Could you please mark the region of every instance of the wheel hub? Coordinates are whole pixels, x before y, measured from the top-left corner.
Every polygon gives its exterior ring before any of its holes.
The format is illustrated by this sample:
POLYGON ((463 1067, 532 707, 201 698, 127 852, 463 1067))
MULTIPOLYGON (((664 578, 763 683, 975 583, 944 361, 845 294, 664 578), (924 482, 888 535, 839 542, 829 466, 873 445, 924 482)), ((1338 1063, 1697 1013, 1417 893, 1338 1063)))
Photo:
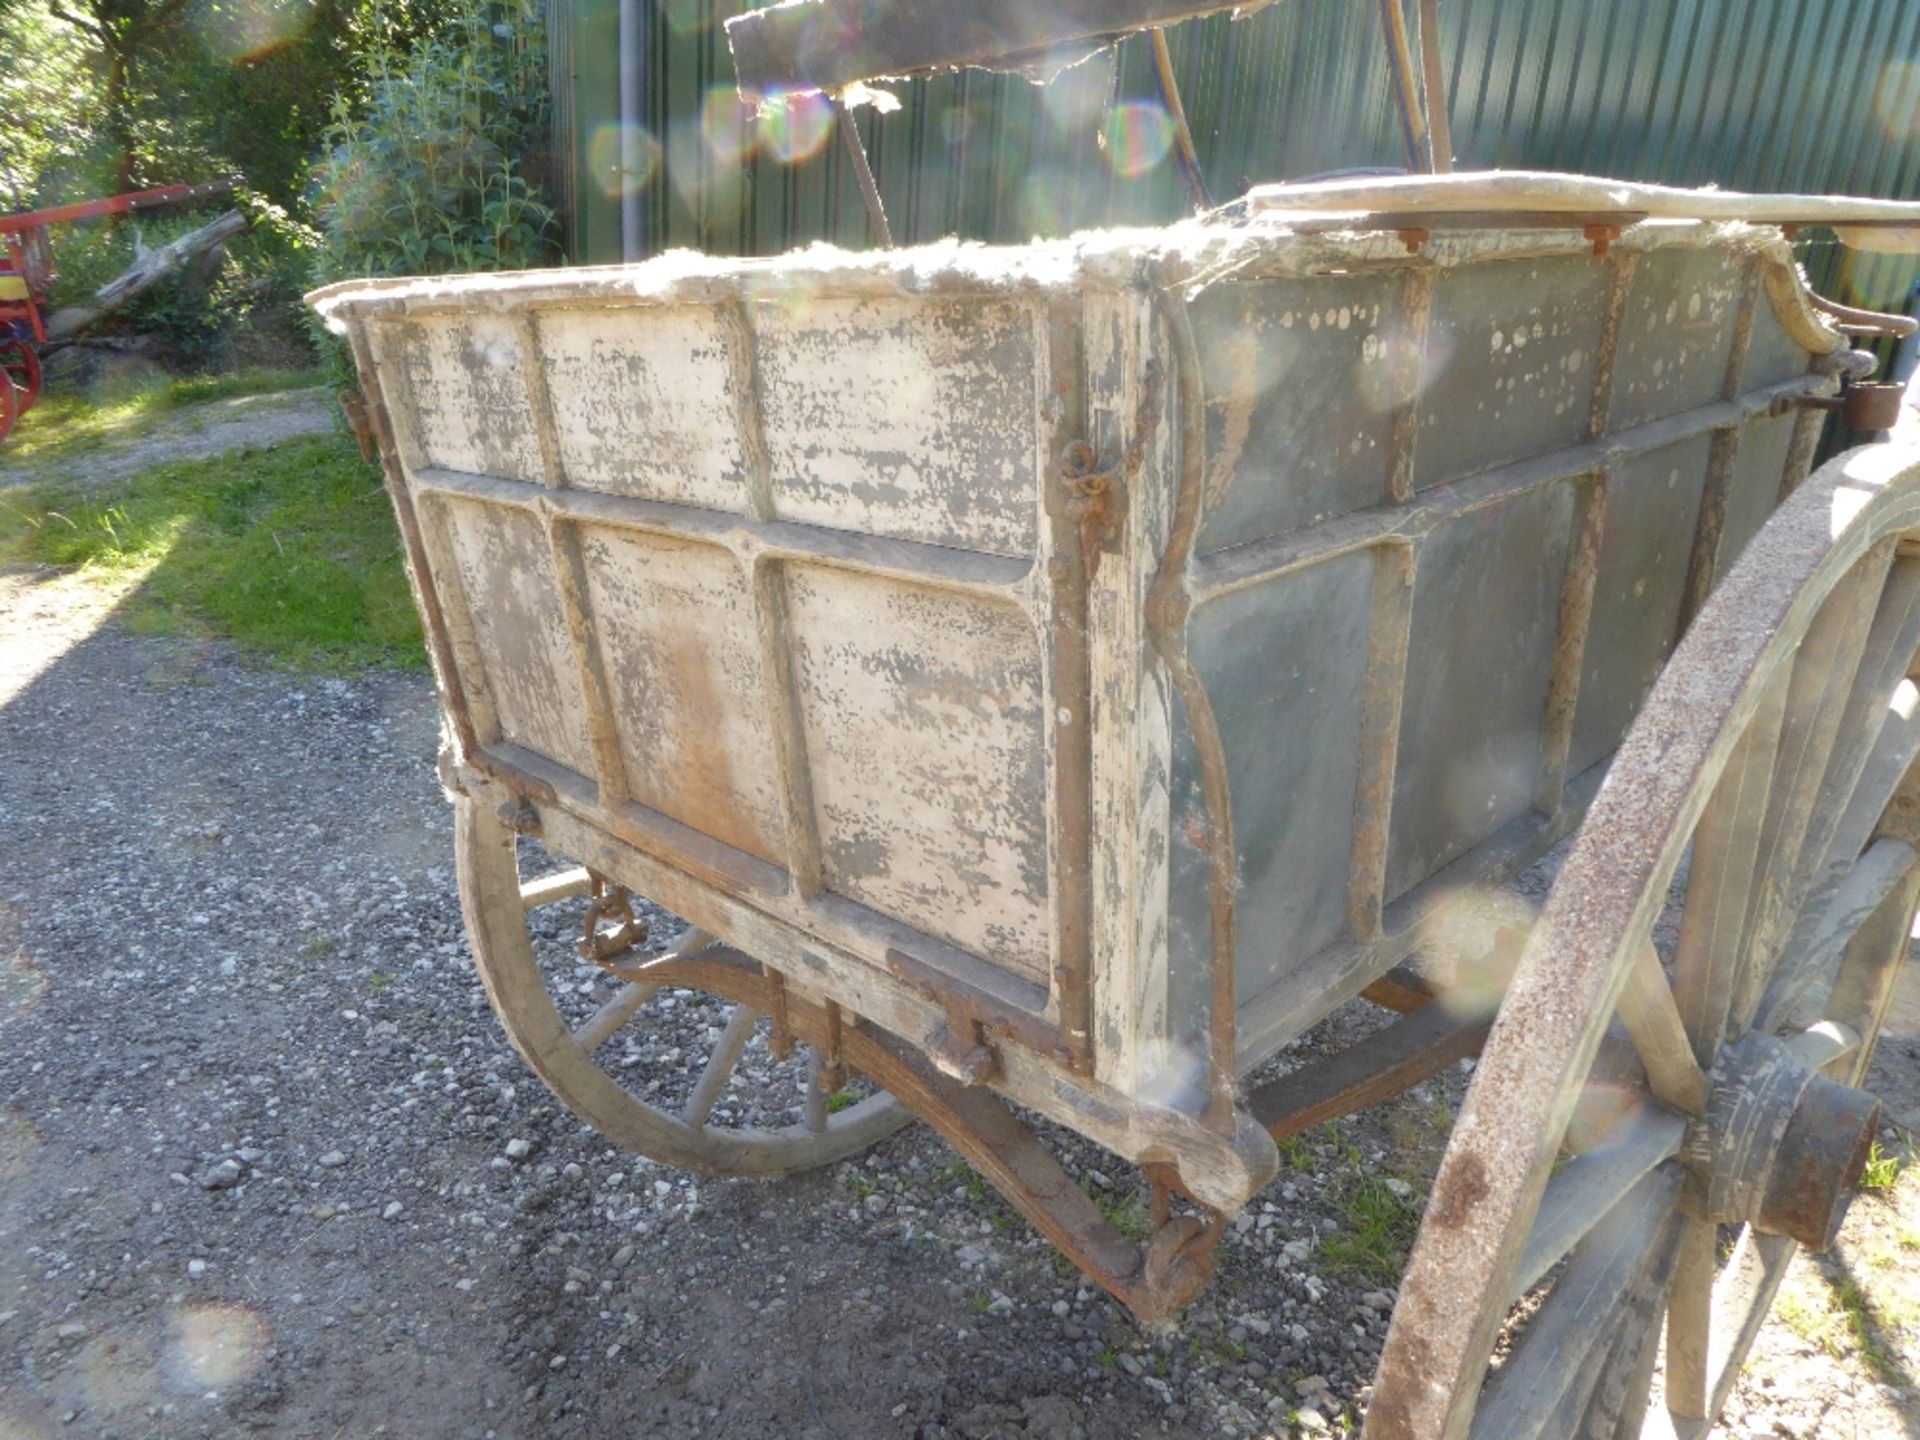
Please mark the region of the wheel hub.
POLYGON ((1758 1231, 1786 1236, 1818 1252, 1833 1245, 1864 1168, 1881 1117, 1881 1104, 1875 1096, 1832 1080, 1796 1058, 1788 1046, 1772 1036, 1751 1032, 1725 1049, 1713 1073, 1708 1105, 1688 1147, 1692 1168, 1706 1179, 1706 1217, 1721 1223, 1749 1223, 1758 1231))

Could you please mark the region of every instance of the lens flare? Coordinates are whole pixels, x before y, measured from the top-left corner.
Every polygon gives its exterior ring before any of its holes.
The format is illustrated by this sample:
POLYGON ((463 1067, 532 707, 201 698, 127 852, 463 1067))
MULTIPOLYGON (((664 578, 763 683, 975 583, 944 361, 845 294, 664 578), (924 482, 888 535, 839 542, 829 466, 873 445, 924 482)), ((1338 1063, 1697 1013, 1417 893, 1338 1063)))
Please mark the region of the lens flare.
POLYGON ((1027 175, 1020 181, 1016 196, 1017 212, 1026 231, 1035 238, 1053 238, 1066 234, 1071 227, 1064 205, 1064 193, 1061 178, 1049 171, 1037 171, 1027 175))
POLYGON ((1112 110, 1107 119, 1104 150, 1108 165, 1119 176, 1132 179, 1152 170, 1166 159, 1173 144, 1174 126, 1164 109, 1155 102, 1135 100, 1122 103, 1112 110))
POLYGON ((749 158, 756 144, 755 105, 742 99, 732 86, 715 86, 706 93, 701 106, 700 133, 706 148, 717 163, 729 166, 739 165, 749 158))
POLYGON ((942 138, 949 147, 958 147, 967 141, 976 127, 978 119, 973 106, 964 104, 946 107, 940 116, 939 127, 942 138))
POLYGON ((1083 135, 1099 126, 1111 91, 1112 74, 1111 62, 1104 64, 1089 62, 1064 70, 1041 88, 1040 97, 1051 120, 1062 128, 1083 135))
POLYGON ((768 97, 761 107, 759 117, 759 143, 781 163, 794 164, 809 160, 825 145, 833 129, 834 118, 830 102, 818 93, 791 93, 768 97))
POLYGON ((236 62, 256 60, 296 40, 312 21, 315 9, 314 0, 239 0, 235 3, 201 4, 194 15, 193 27, 210 53, 221 60, 236 62))
POLYGON ((166 1367, 177 1382, 192 1389, 219 1388, 245 1380, 258 1366, 268 1343, 265 1322, 247 1307, 229 1303, 211 1303, 186 1306, 172 1320, 166 1367))
POLYGON ((588 148, 588 170, 594 184, 607 196, 616 197, 642 189, 648 184, 659 167, 661 147, 649 131, 640 126, 627 127, 611 122, 597 126, 590 138, 588 148), (633 141, 631 158, 622 156, 629 147, 623 142, 630 135, 633 141))
POLYGON ((1920 63, 1895 59, 1887 62, 1881 69, 1874 91, 1873 110, 1878 123, 1890 138, 1907 139, 1920 132, 1920 63))

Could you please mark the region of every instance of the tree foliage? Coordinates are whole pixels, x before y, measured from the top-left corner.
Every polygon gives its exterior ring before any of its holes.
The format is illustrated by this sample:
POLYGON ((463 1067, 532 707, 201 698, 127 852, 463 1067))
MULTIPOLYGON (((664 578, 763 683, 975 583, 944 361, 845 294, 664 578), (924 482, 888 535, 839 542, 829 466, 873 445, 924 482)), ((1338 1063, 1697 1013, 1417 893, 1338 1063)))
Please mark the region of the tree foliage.
MULTIPOLYGON (((226 268, 186 293, 159 296, 129 313, 125 325, 165 334, 183 360, 215 364, 224 335, 265 322, 296 329, 299 292, 315 279, 349 274, 504 267, 538 262, 550 253, 558 222, 539 194, 546 108, 544 38, 534 0, 0 0, 0 213, 172 183, 226 181, 255 222, 250 234, 229 246, 226 268)), ((63 230, 54 242, 66 292, 110 278, 141 243, 158 243, 180 225, 206 218, 169 212, 63 230)))
POLYGON ((372 57, 365 103, 336 98, 325 158, 317 171, 323 269, 331 276, 524 268, 548 258, 558 231, 557 215, 542 200, 519 157, 537 152, 547 116, 545 52, 538 16, 530 4, 484 6, 470 1, 443 31, 403 54, 389 48, 372 57))

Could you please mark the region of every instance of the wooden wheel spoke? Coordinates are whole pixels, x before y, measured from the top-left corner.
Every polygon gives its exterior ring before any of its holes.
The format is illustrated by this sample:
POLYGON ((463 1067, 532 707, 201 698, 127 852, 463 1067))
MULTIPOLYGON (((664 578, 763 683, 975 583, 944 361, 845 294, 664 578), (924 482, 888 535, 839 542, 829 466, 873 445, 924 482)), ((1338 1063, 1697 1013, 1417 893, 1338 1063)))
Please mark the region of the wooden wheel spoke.
POLYGON ((1644 1419, 1649 1406, 1652 1376, 1660 1350, 1661 1329, 1657 1305, 1645 1315, 1644 1323, 1621 1324, 1614 1348, 1572 1440, 1641 1440, 1644 1419))
POLYGON ((650 984, 628 984, 621 987, 586 1020, 572 1032, 575 1041, 587 1054, 592 1054, 631 1019, 660 988, 650 984))
MULTIPOLYGON (((1797 1028, 1825 1013, 1824 1002, 1835 984, 1841 965, 1862 930, 1881 910, 1889 896, 1902 887, 1920 859, 1912 848, 1900 840, 1885 837, 1871 845, 1852 867, 1819 897, 1807 923, 1795 927, 1790 964, 1782 964, 1758 1007, 1757 1028, 1773 1033, 1790 1026, 1797 1028)), ((1856 1023, 1841 1015, 1841 1019, 1858 1030, 1856 1023)))
POLYGON ((570 898, 589 894, 592 886, 591 876, 584 867, 575 867, 523 883, 519 889, 522 907, 529 911, 570 898))
POLYGON ((1648 1072, 1648 1083, 1657 1097, 1688 1114, 1697 1115, 1705 1108, 1709 1080, 1694 1054, 1686 1027, 1652 943, 1642 943, 1634 957, 1617 1012, 1648 1072))
POLYGON ((1804 853, 1817 838, 1810 833, 1823 817, 1817 809, 1840 735, 1850 735, 1844 727, 1859 690, 1863 663, 1869 685, 1885 666, 1867 647, 1874 641, 1874 619, 1888 608, 1880 604, 1895 541, 1884 540, 1821 606, 1793 664, 1774 778, 1770 786, 1748 911, 1744 961, 1735 977, 1729 1028, 1738 1033, 1751 1021, 1776 967, 1799 903, 1804 853))
MULTIPOLYGON (((1813 804, 1791 896, 1796 909, 1819 878, 1844 816, 1890 717, 1903 709, 1910 712, 1913 687, 1907 682, 1920 648, 1920 557, 1902 556, 1895 561, 1884 597, 1865 642, 1863 658, 1836 735, 1827 769, 1813 804)), ((1880 792, 1883 802, 1892 787, 1890 782, 1880 792)))
POLYGON ((1667 1317, 1665 1386, 1667 1409, 1676 1419, 1700 1419, 1706 1414, 1710 1385, 1709 1370, 1712 1306, 1717 1261, 1718 1225, 1694 1214, 1683 1217, 1675 1274, 1667 1317))
POLYGON ((1612 1381, 1605 1369, 1620 1353, 1615 1344, 1624 1326, 1637 1335, 1653 1323, 1670 1279, 1675 1251, 1677 1200, 1683 1176, 1669 1166, 1643 1176, 1630 1193, 1581 1244, 1506 1363, 1486 1385, 1470 1434, 1489 1440, 1533 1440, 1566 1432, 1568 1416, 1581 1414, 1597 1388, 1612 1381))
POLYGON ((809 1048, 802 1051, 807 1069, 804 1091, 803 1110, 804 1124, 809 1131, 816 1134, 825 1132, 830 1112, 828 1106, 829 1096, 824 1083, 822 1063, 819 1055, 809 1048))
MULTIPOLYGON (((1920 756, 1920 688, 1909 681, 1892 698, 1879 729, 1819 860, 1811 867, 1796 928, 1810 925, 1825 902, 1869 844, 1895 792, 1920 756)), ((1789 939, 1789 949, 1804 944, 1804 935, 1796 934, 1789 939)))
POLYGON ((1776 684, 1764 695, 1748 730, 1742 735, 1693 836, 1691 864, 1675 962, 1674 994, 1698 1064, 1710 1068, 1725 1030, 1744 940, 1750 887, 1767 809, 1776 752, 1785 714, 1787 686, 1776 684))
POLYGON ((1686 1122, 1670 1112, 1644 1104, 1609 1135, 1606 1142, 1569 1161, 1548 1183, 1512 1285, 1515 1300, 1533 1288, 1551 1269, 1602 1222, 1648 1173, 1678 1152, 1685 1137, 1686 1122))
POLYGON ((1736 972, 1730 1012, 1732 1027, 1741 1030, 1752 1014, 1771 974, 1771 963, 1792 917, 1789 904, 1811 810, 1824 778, 1857 679, 1893 557, 1895 541, 1889 537, 1847 575, 1823 603, 1801 643, 1789 673, 1783 721, 1749 893, 1742 963, 1736 972))
POLYGON ((1764 1320, 1797 1246, 1786 1237, 1761 1235, 1744 1227, 1732 1256, 1711 1286, 1710 1328, 1702 1346, 1704 1403, 1700 1417, 1677 1411, 1671 1374, 1673 1341, 1669 1330, 1668 1405, 1678 1436, 1704 1435, 1711 1416, 1717 1415, 1738 1376, 1740 1364, 1764 1320))
MULTIPOLYGON (((572 1031, 573 1040, 590 1056, 634 1016, 658 990, 659 985, 630 983, 622 986, 585 1021, 572 1031)), ((713 937, 706 932, 690 926, 659 958, 672 959, 694 954, 712 943, 713 937)), ((527 889, 523 886, 523 901, 527 889)))
POLYGON ((760 1015, 745 1005, 735 1005, 712 1052, 686 1103, 682 1115, 683 1122, 694 1129, 703 1129, 743 1053, 760 1015))
POLYGON ((1824 1006, 1824 1020, 1857 1038, 1834 1077, 1854 1086, 1861 1085, 1872 1058, 1873 1043, 1883 1025, 1896 978, 1909 953, 1916 901, 1920 899, 1920 865, 1910 864, 1900 880, 1888 890, 1880 905, 1849 938, 1824 1006))

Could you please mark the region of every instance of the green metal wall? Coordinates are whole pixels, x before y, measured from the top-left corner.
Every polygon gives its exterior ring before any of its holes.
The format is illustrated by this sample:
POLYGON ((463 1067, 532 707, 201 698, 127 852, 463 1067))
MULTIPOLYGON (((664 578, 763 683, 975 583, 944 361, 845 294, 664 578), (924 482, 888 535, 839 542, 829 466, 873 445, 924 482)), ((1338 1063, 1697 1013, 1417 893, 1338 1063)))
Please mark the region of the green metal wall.
MULTIPOLYGON (((1920 194, 1920 0, 1440 0, 1458 167, 1551 168, 1684 184, 1909 198, 1920 194)), ((906 244, 949 235, 1013 242, 1094 225, 1176 219, 1184 205, 1152 87, 1148 42, 1140 36, 1042 86, 976 71, 896 86, 902 107, 891 115, 859 114, 897 239, 906 244)), ((642 188, 649 247, 766 255, 821 239, 856 247, 868 244, 868 220, 838 136, 755 121, 736 105, 722 19, 743 7, 727 0, 643 0, 648 51, 643 112, 655 169, 642 188)), ((1283 0, 1240 22, 1221 16, 1168 31, 1204 172, 1218 200, 1260 183, 1356 166, 1404 164, 1374 0, 1283 0)), ((572 255, 584 263, 618 259, 617 0, 552 0, 556 135, 570 202, 572 255)), ((1850 257, 1815 236, 1803 246, 1815 284, 1857 303, 1902 307, 1920 261, 1850 257)))

